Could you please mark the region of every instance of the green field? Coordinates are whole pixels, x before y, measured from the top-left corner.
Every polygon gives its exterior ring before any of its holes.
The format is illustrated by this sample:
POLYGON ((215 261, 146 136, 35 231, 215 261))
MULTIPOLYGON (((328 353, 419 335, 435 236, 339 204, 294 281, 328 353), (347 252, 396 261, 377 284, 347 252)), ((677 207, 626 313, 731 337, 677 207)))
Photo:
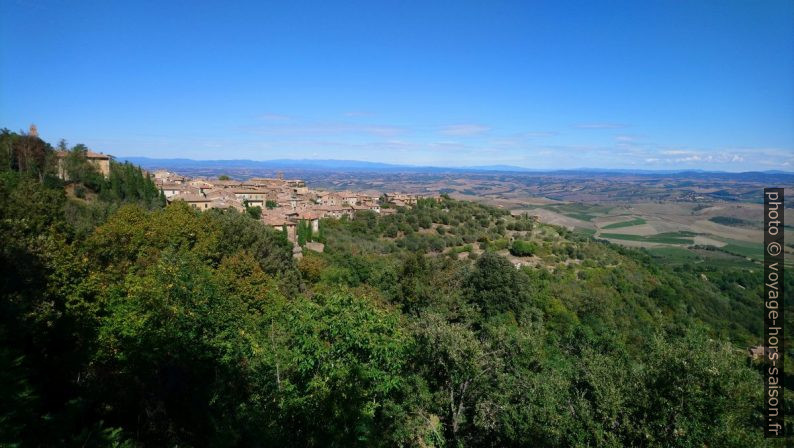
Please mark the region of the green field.
POLYGON ((571 213, 565 213, 564 215, 572 218, 588 222, 597 217, 596 215, 592 215, 583 213, 569 212, 571 213))
POLYGON ((614 229, 634 226, 646 224, 646 220, 641 218, 637 218, 632 220, 614 223, 602 227, 602 229, 614 229))
POLYGON ((738 227, 754 227, 755 225, 753 222, 746 220, 738 218, 725 216, 716 216, 709 218, 709 221, 719 224, 727 226, 738 227))
POLYGON ((715 239, 726 243, 727 245, 717 248, 717 250, 730 254, 742 257, 750 258, 756 260, 762 261, 764 256, 763 244, 760 242, 750 242, 737 240, 718 236, 714 236, 715 239))
POLYGON ((561 214, 568 217, 588 222, 599 216, 607 214, 613 208, 607 206, 576 203, 569 204, 550 204, 542 206, 544 208, 561 214))
POLYGON ((695 253, 687 249, 678 247, 655 247, 646 249, 647 251, 653 258, 662 259, 668 262, 675 263, 680 263, 703 260, 702 258, 695 253))
POLYGON ((758 260, 763 260, 764 254, 763 245, 759 243, 749 243, 732 240, 727 244, 719 249, 728 253, 758 260))
POLYGON ((748 261, 746 257, 731 253, 715 248, 711 250, 697 249, 690 249, 673 246, 667 246, 663 247, 655 247, 644 249, 653 259, 667 266, 679 266, 685 264, 695 264, 708 269, 730 269, 734 268, 749 269, 759 268, 756 262, 748 261))
POLYGON ((670 244, 684 244, 688 245, 693 244, 692 237, 696 235, 693 232, 683 231, 677 232, 670 232, 647 236, 623 234, 611 233, 601 233, 600 238, 643 242, 670 244))
POLYGON ((594 229, 585 228, 579 227, 574 228, 574 233, 577 233, 582 234, 589 237, 593 236, 596 232, 596 230, 594 229))

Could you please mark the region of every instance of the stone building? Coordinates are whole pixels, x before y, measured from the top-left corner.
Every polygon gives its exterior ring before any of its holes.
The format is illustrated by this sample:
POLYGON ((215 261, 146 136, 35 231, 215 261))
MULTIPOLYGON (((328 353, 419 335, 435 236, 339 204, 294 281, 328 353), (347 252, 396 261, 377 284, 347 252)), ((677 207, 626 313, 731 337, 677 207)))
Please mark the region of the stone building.
MULTIPOLYGON (((92 164, 97 170, 100 173, 106 178, 110 175, 110 164, 111 156, 100 153, 98 153, 88 150, 85 155, 88 162, 92 164)), ((68 175, 66 172, 65 160, 69 153, 68 151, 56 151, 58 175, 61 179, 68 180, 68 175)))

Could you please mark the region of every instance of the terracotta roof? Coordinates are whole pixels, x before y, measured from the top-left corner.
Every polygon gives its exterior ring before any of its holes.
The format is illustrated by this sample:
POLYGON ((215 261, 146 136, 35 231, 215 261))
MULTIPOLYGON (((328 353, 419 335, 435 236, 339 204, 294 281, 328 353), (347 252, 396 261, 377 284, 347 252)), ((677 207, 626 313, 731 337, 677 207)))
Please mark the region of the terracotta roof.
POLYGON ((196 187, 186 184, 167 183, 163 183, 159 185, 159 187, 165 190, 165 189, 172 190, 190 190, 199 191, 196 187))
POLYGON ((333 211, 344 211, 349 210, 349 208, 338 206, 317 206, 312 208, 315 210, 332 212, 333 211))
POLYGON ((322 213, 318 211, 309 210, 300 211, 298 215, 299 219, 319 219, 322 217, 322 213))
POLYGON ((171 201, 178 200, 182 200, 186 202, 211 202, 211 199, 205 197, 197 194, 186 193, 184 194, 178 194, 171 197, 171 201))
POLYGON ((237 200, 237 198, 232 191, 220 189, 218 190, 213 190, 206 193, 207 197, 215 199, 222 198, 230 200, 237 200))
POLYGON ((265 224, 273 226, 282 225, 292 225, 295 223, 290 222, 285 216, 278 214, 266 213, 262 213, 261 219, 265 224))
POLYGON ((269 192, 270 192, 270 190, 261 188, 251 187, 247 187, 243 188, 236 188, 232 190, 236 194, 245 194, 249 193, 260 194, 265 194, 269 192))
POLYGON ((193 186, 208 187, 213 187, 213 184, 204 180, 198 179, 193 179, 189 181, 188 180, 188 184, 193 186))

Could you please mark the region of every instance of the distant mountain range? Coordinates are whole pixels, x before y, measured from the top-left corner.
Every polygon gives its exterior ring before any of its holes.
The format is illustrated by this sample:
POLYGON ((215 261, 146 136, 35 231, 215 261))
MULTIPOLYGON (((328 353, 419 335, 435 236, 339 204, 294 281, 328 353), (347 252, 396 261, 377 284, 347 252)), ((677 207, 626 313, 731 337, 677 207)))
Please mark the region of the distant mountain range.
POLYGON ((324 159, 280 159, 261 161, 238 159, 240 160, 198 160, 178 158, 170 159, 164 159, 141 157, 119 157, 118 159, 127 161, 148 168, 161 168, 168 169, 177 168, 204 169, 221 168, 235 168, 268 169, 275 170, 282 169, 358 171, 367 171, 371 172, 388 171, 392 172, 401 171, 507 171, 513 172, 538 171, 516 166, 502 165, 463 167, 444 167, 392 164, 374 162, 350 160, 324 159))
POLYGON ((678 174, 697 175, 720 174, 727 175, 756 174, 794 176, 794 172, 774 170, 734 173, 722 171, 694 170, 662 170, 584 168, 573 169, 534 169, 510 165, 498 165, 445 167, 395 164, 350 160, 324 159, 278 159, 262 161, 240 159, 236 160, 198 160, 182 158, 153 158, 133 156, 129 157, 117 157, 118 160, 131 162, 147 169, 189 170, 206 169, 212 170, 219 169, 284 170, 329 171, 362 172, 428 172, 432 173, 451 172, 497 172, 516 173, 597 174, 655 174, 665 175, 678 174))

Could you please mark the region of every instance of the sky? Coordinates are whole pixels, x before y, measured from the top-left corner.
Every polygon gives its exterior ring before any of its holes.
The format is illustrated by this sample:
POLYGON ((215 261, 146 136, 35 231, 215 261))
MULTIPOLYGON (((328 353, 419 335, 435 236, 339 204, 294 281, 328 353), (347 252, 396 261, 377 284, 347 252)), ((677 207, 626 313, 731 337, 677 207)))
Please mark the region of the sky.
POLYGON ((612 168, 794 171, 794 2, 789 0, 659 1, 416 1, 158 2, 0 0, 0 126, 17 131, 36 123, 41 137, 54 144, 60 139, 118 156, 207 159, 343 159, 434 166, 513 165, 537 169, 612 168))

